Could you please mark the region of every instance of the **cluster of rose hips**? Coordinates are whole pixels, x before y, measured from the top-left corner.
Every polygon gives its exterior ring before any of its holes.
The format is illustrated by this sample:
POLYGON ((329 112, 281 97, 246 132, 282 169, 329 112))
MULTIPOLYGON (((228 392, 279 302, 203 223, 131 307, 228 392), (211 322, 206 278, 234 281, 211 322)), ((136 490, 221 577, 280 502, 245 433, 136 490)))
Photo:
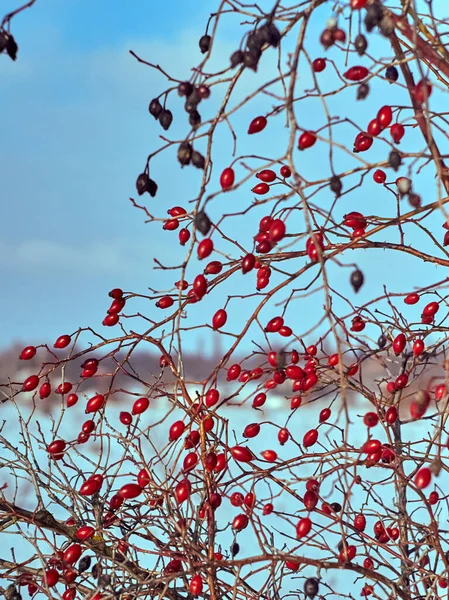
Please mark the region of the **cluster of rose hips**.
MULTIPOLYGON (((57 584, 62 582, 67 586, 61 596, 63 600, 74 600, 77 593, 76 580, 81 575, 85 576, 86 572, 90 569, 93 577, 98 580, 96 588, 104 588, 110 586, 111 580, 111 576, 101 573, 97 563, 92 566, 92 558, 88 556, 80 558, 84 549, 82 545, 78 543, 73 543, 64 550, 59 550, 48 560, 48 567, 43 574, 41 584, 42 588, 54 588, 57 584)), ((19 585, 27 585, 29 595, 33 596, 39 589, 37 581, 32 579, 30 575, 26 574, 19 579, 19 585)), ((78 540, 89 540, 93 535, 95 530, 87 525, 78 529, 75 535, 78 540)), ((91 595, 91 600, 101 600, 106 596, 102 592, 98 591, 91 595)), ((67 525, 73 525, 73 519, 69 519, 67 525)))
MULTIPOLYGON (((189 116, 189 124, 194 129, 200 125, 201 121, 201 116, 198 110, 198 107, 202 100, 208 99, 210 96, 210 87, 204 84, 195 87, 190 81, 186 81, 179 84, 178 89, 178 93, 180 97, 184 97, 186 98, 184 106, 184 110, 189 116)), ((193 165, 194 163, 192 159, 193 165)), ((179 160, 179 153, 178 158, 179 160)))
POLYGON ((115 288, 109 292, 109 296, 113 299, 111 305, 108 310, 107 314, 102 323, 105 327, 106 326, 110 327, 116 325, 119 321, 119 314, 125 306, 126 300, 123 296, 123 291, 119 288, 115 288))
MULTIPOLYGON (((78 401, 78 395, 72 392, 73 385, 68 381, 64 381, 59 384, 55 391, 56 394, 65 396, 66 406, 69 408, 75 405, 78 401)), ((99 365, 99 361, 93 357, 86 360, 81 366, 81 377, 84 379, 92 377, 96 374, 99 365)), ((22 386, 22 391, 27 392, 32 392, 39 386, 40 380, 39 375, 31 375, 25 381, 22 386)), ((53 390, 49 381, 44 381, 39 388, 39 398, 44 399, 48 398, 53 390)), ((35 346, 27 346, 22 351, 19 357, 22 360, 30 360, 36 355, 37 349, 35 346)), ((60 349, 66 348, 71 342, 71 336, 64 334, 57 339, 53 348, 60 349)), ((83 427, 84 434, 80 434, 78 441, 84 442, 89 438, 84 436, 92 431, 87 432, 88 424, 83 427)), ((59 455, 66 448, 55 446, 54 453, 59 455)))
POLYGON ((277 48, 280 42, 281 34, 270 18, 266 23, 255 29, 248 34, 246 38, 246 48, 243 50, 239 49, 234 52, 230 58, 231 67, 234 68, 241 64, 246 67, 251 69, 257 71, 259 61, 261 57, 263 48, 265 45, 277 48))

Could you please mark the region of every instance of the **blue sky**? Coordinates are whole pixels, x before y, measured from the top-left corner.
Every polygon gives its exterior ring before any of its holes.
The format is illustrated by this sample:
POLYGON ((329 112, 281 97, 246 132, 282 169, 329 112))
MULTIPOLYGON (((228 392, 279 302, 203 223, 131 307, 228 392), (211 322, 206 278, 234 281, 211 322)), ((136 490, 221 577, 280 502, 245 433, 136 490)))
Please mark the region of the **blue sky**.
POLYGON ((13 20, 13 31, 20 45, 17 64, 2 56, 0 71, 3 83, 0 109, 3 116, 3 136, 9 143, 1 149, 2 172, 3 222, 1 273, 5 281, 1 304, 2 343, 44 336, 52 337, 65 328, 73 330, 80 324, 101 320, 107 306, 107 291, 118 284, 127 290, 137 286, 137 277, 150 275, 152 245, 140 214, 131 208, 128 198, 134 191, 134 180, 145 163, 146 154, 154 148, 155 128, 147 112, 147 104, 163 82, 154 72, 138 65, 128 53, 129 48, 177 67, 177 76, 188 68, 188 61, 180 60, 179 51, 191 48, 194 56, 207 3, 196 3, 196 10, 181 2, 176 15, 165 13, 164 3, 115 2, 113 11, 109 2, 43 1, 13 20))
MULTIPOLYGON (((177 2, 175 12, 165 3, 149 3, 144 0, 108 2, 39 0, 35 6, 14 19, 12 29, 20 46, 16 64, 3 55, 0 60, 2 133, 6 142, 1 148, 3 212, 3 234, 0 244, 0 275, 4 282, 1 301, 0 324, 3 345, 15 340, 36 344, 88 325, 100 328, 108 303, 107 291, 115 286, 145 294, 147 286, 169 289, 178 277, 152 270, 154 255, 176 265, 183 259, 173 233, 161 231, 160 224, 145 225, 143 215, 131 207, 128 198, 134 194, 134 180, 145 164, 146 155, 158 147, 161 131, 146 110, 149 100, 167 87, 163 75, 136 63, 127 50, 133 49, 145 59, 159 63, 176 77, 187 77, 200 58, 197 43, 212 6, 209 1, 177 2)), ((440 277, 431 266, 425 269, 403 255, 386 260, 383 250, 346 257, 364 268, 367 283, 355 300, 361 302, 382 291, 384 283, 393 291, 405 291, 440 277)), ((167 207, 194 199, 200 183, 200 173, 178 167, 173 150, 154 161, 154 175, 161 187, 156 199, 146 205, 159 216, 165 216, 167 207)), ((341 200, 341 214, 356 209, 368 214, 393 212, 397 209, 391 195, 368 180, 363 188, 341 200)), ((350 116, 363 126, 374 116, 389 91, 392 101, 397 97, 386 82, 379 82, 374 95, 355 106, 350 116)), ((217 41, 213 64, 223 65, 237 45, 243 30, 236 31, 226 20, 217 41)), ((321 144, 297 157, 312 178, 327 176, 327 147, 321 144)), ((259 135, 255 150, 263 152, 281 150, 286 135, 281 116, 277 125, 259 135)), ((244 191, 220 197, 210 208, 212 218, 250 201, 250 183, 244 191)), ((215 181, 232 156, 232 140, 228 132, 222 130, 215 149, 215 181)), ((272 100, 260 98, 234 118, 233 125, 244 132, 251 117, 271 110, 272 100)), ((246 73, 235 98, 243 97, 276 66, 274 52, 266 60, 261 74, 246 73)), ((300 123, 309 127, 323 125, 323 114, 314 101, 301 105, 300 123)), ((230 221, 230 232, 238 234, 250 250, 257 219, 244 222, 230 221)), ((316 40, 329 13, 323 9, 310 25, 310 51, 324 55, 316 40)), ((225 296, 215 296, 192 308, 192 314, 202 318, 220 308, 225 296)), ((188 133, 179 98, 174 101, 175 123, 170 132, 174 139, 188 133)), ((335 283, 343 293, 351 293, 348 282, 350 269, 329 269, 335 283)), ((435 187, 429 168, 415 183, 418 193, 435 187)), ((333 100, 332 109, 344 114, 354 89, 333 100)), ((314 298, 302 305, 307 317, 315 316, 323 304, 314 298)), ((224 288, 228 294, 245 289, 241 278, 224 288)), ((194 345, 211 339, 210 331, 189 337, 194 345)), ((254 154, 255 146, 243 138, 238 151, 254 154)), ((235 309, 230 323, 243 323, 247 314, 235 309)), ((322 85, 332 87, 336 82, 328 68, 322 85)), ((337 170, 345 168, 345 154, 336 159, 337 170)), ((441 221, 435 220, 435 236, 442 238, 441 221)), ((213 115, 214 98, 205 109, 205 117, 213 115)), ((311 84, 308 72, 304 70, 302 89, 311 84)), ((190 281, 198 271, 198 264, 187 274, 190 281)), ((372 52, 382 41, 370 40, 372 52)), ((386 153, 384 145, 376 153, 381 159, 386 153)), ((133 304, 146 310, 149 304, 133 304)), ((342 128, 343 141, 349 129, 342 128)))

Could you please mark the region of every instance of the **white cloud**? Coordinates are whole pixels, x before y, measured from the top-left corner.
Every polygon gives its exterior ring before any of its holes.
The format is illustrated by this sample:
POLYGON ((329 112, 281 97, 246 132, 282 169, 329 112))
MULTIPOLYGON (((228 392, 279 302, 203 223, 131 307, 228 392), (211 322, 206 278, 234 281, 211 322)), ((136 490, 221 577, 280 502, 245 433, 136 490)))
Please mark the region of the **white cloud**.
POLYGON ((124 239, 111 241, 111 243, 100 241, 85 245, 65 243, 42 239, 33 239, 18 241, 12 254, 10 247, 5 241, 0 242, 0 268, 16 270, 21 269, 45 269, 50 272, 63 271, 77 272, 85 274, 86 272, 107 274, 111 273, 136 271, 141 272, 142 266, 149 263, 151 255, 150 243, 146 244, 142 241, 124 239))

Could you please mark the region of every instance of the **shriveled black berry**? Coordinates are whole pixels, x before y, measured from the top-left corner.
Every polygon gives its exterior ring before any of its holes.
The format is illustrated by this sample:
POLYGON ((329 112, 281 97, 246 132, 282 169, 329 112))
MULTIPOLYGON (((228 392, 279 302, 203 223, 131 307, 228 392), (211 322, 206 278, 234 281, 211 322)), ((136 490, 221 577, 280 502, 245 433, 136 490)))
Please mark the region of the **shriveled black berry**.
POLYGON ((338 198, 341 194, 342 188, 342 183, 340 177, 336 175, 335 175, 331 177, 330 182, 330 187, 331 191, 335 193, 338 198))
POLYGON ((3 31, 0 31, 0 53, 4 51, 6 47, 7 43, 8 37, 7 33, 3 31))
POLYGON ((378 339, 377 343, 379 348, 381 349, 384 348, 387 343, 388 340, 387 339, 383 334, 381 334, 378 339))
POLYGON ((323 46, 326 50, 330 48, 335 42, 334 32, 333 31, 329 29, 325 29, 322 33, 320 37, 320 41, 323 46))
POLYGON ((201 122, 201 117, 200 113, 196 110, 189 113, 189 124, 194 128, 198 126, 201 122))
POLYGON ((102 574, 98 579, 98 585, 101 587, 106 587, 110 585, 111 581, 111 576, 108 574, 102 574))
POLYGON ((311 600, 318 594, 319 588, 319 583, 318 579, 313 577, 314 578, 309 578, 305 581, 304 586, 304 592, 307 597, 311 600))
POLYGON ((231 55, 230 59, 231 67, 234 68, 240 64, 243 63, 244 55, 242 51, 241 50, 237 50, 231 55))
POLYGON ((193 89, 193 85, 190 82, 186 81, 185 82, 181 82, 178 87, 178 92, 179 96, 188 96, 192 93, 193 89))
POLYGON ((337 546, 337 551, 340 552, 344 549, 344 544, 343 540, 340 540, 340 541, 337 546))
POLYGON ((202 53, 204 54, 209 51, 210 46, 211 42, 211 36, 210 36, 206 34, 201 37, 199 41, 199 46, 202 53))
POLYGON ((159 121, 164 130, 168 130, 173 120, 173 116, 171 111, 167 109, 163 109, 159 117, 159 121))
POLYGON ((204 156, 197 151, 194 150, 192 154, 191 161, 192 165, 200 169, 204 169, 205 165, 205 160, 204 156))
POLYGON ((257 71, 258 63, 261 55, 261 51, 252 50, 248 50, 244 52, 244 61, 243 61, 245 66, 252 69, 252 70, 257 71))
POLYGON ((330 504, 331 508, 336 512, 340 512, 342 509, 341 503, 335 502, 330 504))
POLYGON ((269 44, 270 42, 270 34, 269 25, 270 24, 266 23, 257 30, 256 29, 256 34, 257 38, 261 43, 261 48, 265 43, 269 44))
POLYGON ((91 560, 92 560, 90 556, 86 556, 81 558, 78 564, 78 570, 80 573, 86 571, 90 568, 91 564, 91 560))
POLYGON ((100 563, 95 563, 92 568, 92 574, 95 579, 99 579, 98 578, 101 572, 101 568, 99 564, 100 563))
POLYGON ((149 181, 149 176, 145 173, 143 173, 138 176, 136 183, 136 188, 139 196, 143 195, 147 190, 147 186, 149 181))
POLYGON ((402 160, 400 155, 396 150, 395 152, 394 150, 390 152, 389 157, 389 164, 391 168, 393 168, 394 171, 398 171, 399 168, 402 163, 402 160))
POLYGON ((210 94, 210 88, 202 83, 196 90, 197 94, 200 100, 209 98, 210 94))
POLYGON ((185 103, 184 108, 187 113, 190 113, 197 110, 197 107, 201 100, 196 90, 193 90, 186 99, 185 103))
POLYGON ((368 84, 366 83, 362 83, 358 86, 357 90, 356 99, 359 100, 364 100, 369 95, 370 89, 368 84))
POLYGON ((18 46, 15 40, 11 34, 10 33, 7 37, 6 46, 6 51, 10 58, 15 61, 17 57, 18 47, 18 46))
POLYGON ((362 286, 364 282, 364 276, 362 272, 358 269, 355 269, 357 270, 353 271, 350 277, 350 283, 356 293, 359 291, 362 286))
POLYGON ((138 176, 136 183, 136 188, 139 195, 140 196, 147 192, 153 197, 156 195, 157 190, 158 186, 153 180, 149 178, 148 174, 143 173, 138 176))
POLYGON ((391 17, 387 15, 384 15, 381 20, 379 24, 379 30, 383 35, 387 37, 391 35, 394 31, 395 27, 394 23, 391 17))
POLYGON ((154 98, 150 103, 149 106, 149 111, 152 116, 156 119, 158 119, 163 109, 163 108, 158 98, 154 98))
POLYGON ((399 74, 398 69, 393 65, 389 65, 391 66, 388 66, 385 72, 385 77, 390 83, 394 83, 398 80, 399 74))
POLYGON ((148 188, 147 190, 151 197, 155 197, 158 187, 156 183, 156 182, 151 179, 150 179, 148 184, 148 188))
POLYGON ((177 156, 179 163, 183 166, 185 166, 189 164, 191 159, 193 149, 191 144, 188 142, 184 142, 179 145, 177 156))
POLYGON ((357 52, 360 56, 364 55, 367 49, 368 45, 368 43, 366 37, 362 34, 358 34, 355 39, 354 44, 355 48, 357 52))
POLYGON ((9 600, 22 600, 22 595, 17 590, 10 595, 9 600))
POLYGON ((269 24, 269 29, 270 37, 269 44, 273 47, 278 47, 281 40, 281 35, 277 27, 272 23, 269 24))
POLYGON ((260 51, 264 43, 264 38, 263 31, 259 30, 255 30, 257 31, 250 32, 247 38, 246 46, 248 50, 260 51))
POLYGON ((364 21, 367 31, 370 32, 377 26, 379 25, 381 21, 383 16, 383 12, 382 5, 378 2, 374 2, 367 7, 364 21))
POLYGON ((278 47, 281 39, 281 35, 279 31, 275 25, 270 22, 262 26, 258 31, 258 36, 263 42, 268 44, 273 47, 278 47))
POLYGON ((418 194, 414 193, 410 193, 408 196, 408 201, 410 205, 414 208, 418 208, 421 206, 422 200, 420 196, 418 194))
POLYGON ((234 557, 239 553, 240 549, 239 543, 235 542, 231 545, 231 556, 234 557))
POLYGON ((201 210, 196 214, 194 222, 195 226, 203 235, 207 235, 211 228, 212 224, 209 218, 205 212, 201 210))

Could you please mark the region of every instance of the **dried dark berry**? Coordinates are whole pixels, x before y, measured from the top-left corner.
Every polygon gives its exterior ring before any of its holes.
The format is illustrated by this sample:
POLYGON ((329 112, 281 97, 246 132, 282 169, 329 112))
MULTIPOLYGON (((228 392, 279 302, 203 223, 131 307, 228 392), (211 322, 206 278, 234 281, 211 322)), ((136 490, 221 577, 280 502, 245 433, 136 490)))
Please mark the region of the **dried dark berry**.
POLYGON ((199 41, 199 46, 202 53, 204 54, 209 51, 210 46, 211 42, 211 36, 210 36, 206 34, 201 37, 199 41))
POLYGON ((91 564, 91 560, 92 560, 90 556, 86 556, 81 558, 78 564, 78 570, 80 573, 85 571, 89 569, 91 564))
POLYGON ((149 178, 148 174, 143 173, 138 176, 136 183, 136 188, 139 195, 140 196, 147 192, 153 197, 156 195, 157 190, 158 186, 153 180, 149 178))
POLYGON ((151 197, 155 197, 158 187, 156 183, 151 179, 150 179, 148 184, 148 188, 147 190, 151 197))
POLYGON ((273 23, 269 23, 268 25, 269 35, 269 42, 270 46, 274 47, 278 47, 281 39, 281 35, 278 29, 273 23))
POLYGON ((94 578, 98 579, 99 576, 101 572, 101 565, 100 567, 99 563, 95 563, 92 568, 92 574, 94 578))
POLYGON ((309 578, 305 581, 304 586, 304 592, 309 599, 313 600, 318 593, 319 589, 319 582, 317 578, 309 578))
POLYGON ((201 116, 199 112, 195 110, 196 111, 192 111, 189 115, 189 124, 194 128, 198 126, 201 122, 201 116))
POLYGON ((158 119, 163 109, 163 108, 158 98, 154 98, 150 103, 149 106, 149 111, 152 116, 156 119, 158 119))
POLYGON ((159 121, 164 130, 168 130, 173 120, 173 116, 171 111, 167 109, 163 109, 159 117, 159 121))
POLYGON ((0 54, 6 48, 8 37, 7 33, 3 31, 0 31, 0 54))
POLYGON ((370 32, 377 26, 379 25, 382 19, 383 15, 383 10, 381 4, 378 2, 374 2, 367 7, 364 21, 367 31, 370 32))
POLYGON ((330 188, 336 195, 338 198, 341 194, 342 188, 342 183, 340 178, 336 175, 335 175, 331 177, 330 182, 330 188))
POLYGON ((364 55, 367 49, 368 45, 368 43, 366 37, 362 34, 358 34, 355 39, 354 44, 355 48, 357 52, 360 56, 364 55))
POLYGON ((200 169, 204 169, 205 165, 205 159, 203 155, 198 152, 194 150, 191 159, 192 165, 200 169))
POLYGON ((248 50, 244 52, 244 61, 243 61, 245 66, 252 69, 252 70, 257 71, 258 63, 261 55, 261 51, 252 50, 248 50))
POLYGON ((197 94, 200 99, 205 99, 209 98, 210 94, 210 88, 207 86, 203 84, 197 88, 197 94))
POLYGON ((188 96, 192 93, 193 89, 193 85, 190 82, 186 81, 185 82, 181 82, 178 87, 178 92, 179 96, 188 96))
POLYGON ((230 551, 231 549, 231 556, 234 557, 239 553, 240 549, 240 545, 236 542, 234 542, 231 546, 230 551))
POLYGON ((278 47, 281 37, 280 33, 276 26, 272 23, 267 23, 261 27, 257 32, 257 38, 263 42, 268 44, 274 47, 278 47))
POLYGON ((325 29, 322 33, 320 37, 320 42, 323 46, 326 49, 330 48, 335 42, 334 32, 333 31, 329 29, 325 29))
POLYGON ((209 218, 205 212, 201 210, 196 214, 194 222, 195 226, 203 235, 207 235, 211 228, 212 224, 209 218))
POLYGON ((111 576, 108 574, 102 574, 98 579, 98 585, 101 587, 106 587, 110 585, 111 581, 111 576))
POLYGON ((421 206, 422 200, 420 196, 418 194, 414 193, 410 193, 408 197, 408 201, 410 205, 414 208, 418 208, 421 206))
POLYGON ((377 343, 379 348, 381 349, 384 348, 387 343, 388 340, 387 339, 383 334, 381 334, 378 339, 377 343))
POLYGON ((18 46, 15 40, 12 35, 9 34, 7 38, 6 45, 6 51, 10 58, 15 61, 17 57, 18 46))
POLYGON ((201 100, 196 90, 193 90, 191 94, 187 97, 184 107, 184 108, 187 113, 190 113, 197 110, 197 107, 201 100))
POLYGON ((362 272, 358 269, 354 270, 356 271, 353 271, 350 277, 350 281, 351 285, 356 293, 359 291, 362 286, 364 282, 364 276, 362 272))
MULTIPOLYGON (((267 23, 262 26, 258 29, 256 30, 255 34, 256 38, 260 44, 260 49, 265 43, 269 44, 270 42, 270 37, 269 24, 267 23)), ((249 45, 248 47, 250 49, 251 49, 249 45)))
POLYGON ((394 31, 395 27, 394 23, 391 17, 387 15, 384 15, 380 22, 379 27, 380 32, 385 36, 387 37, 391 35, 394 31))
POLYGON ((333 511, 334 510, 336 512, 340 512, 342 509, 342 507, 340 503, 336 502, 332 503, 330 504, 332 505, 330 505, 333 511))
POLYGON ((398 70, 395 66, 391 65, 389 66, 388 66, 385 72, 385 77, 390 83, 394 83, 398 80, 399 74, 398 70))
POLYGON ((188 165, 190 162, 192 154, 193 149, 191 144, 188 142, 184 142, 179 145, 177 156, 179 163, 183 166, 188 165))
POLYGON ((366 83, 362 83, 358 86, 357 90, 356 99, 359 100, 364 100, 369 95, 370 89, 368 84, 366 83))
POLYGON ((402 160, 400 155, 396 150, 395 152, 394 150, 390 152, 389 157, 389 164, 391 168, 395 171, 397 171, 402 163, 402 160))
POLYGON ((9 597, 9 600, 22 600, 22 596, 18 591, 14 591, 9 597))
POLYGON ((249 33, 246 44, 248 50, 251 50, 260 51, 264 43, 263 34, 260 33, 260 29, 249 33))
POLYGON ((149 176, 145 173, 143 173, 138 176, 136 183, 136 188, 139 196, 143 195, 147 190, 147 186, 149 181, 149 176))
POLYGON ((241 50, 237 50, 231 55, 230 59, 231 67, 234 68, 240 64, 243 63, 244 55, 242 51, 241 50))

